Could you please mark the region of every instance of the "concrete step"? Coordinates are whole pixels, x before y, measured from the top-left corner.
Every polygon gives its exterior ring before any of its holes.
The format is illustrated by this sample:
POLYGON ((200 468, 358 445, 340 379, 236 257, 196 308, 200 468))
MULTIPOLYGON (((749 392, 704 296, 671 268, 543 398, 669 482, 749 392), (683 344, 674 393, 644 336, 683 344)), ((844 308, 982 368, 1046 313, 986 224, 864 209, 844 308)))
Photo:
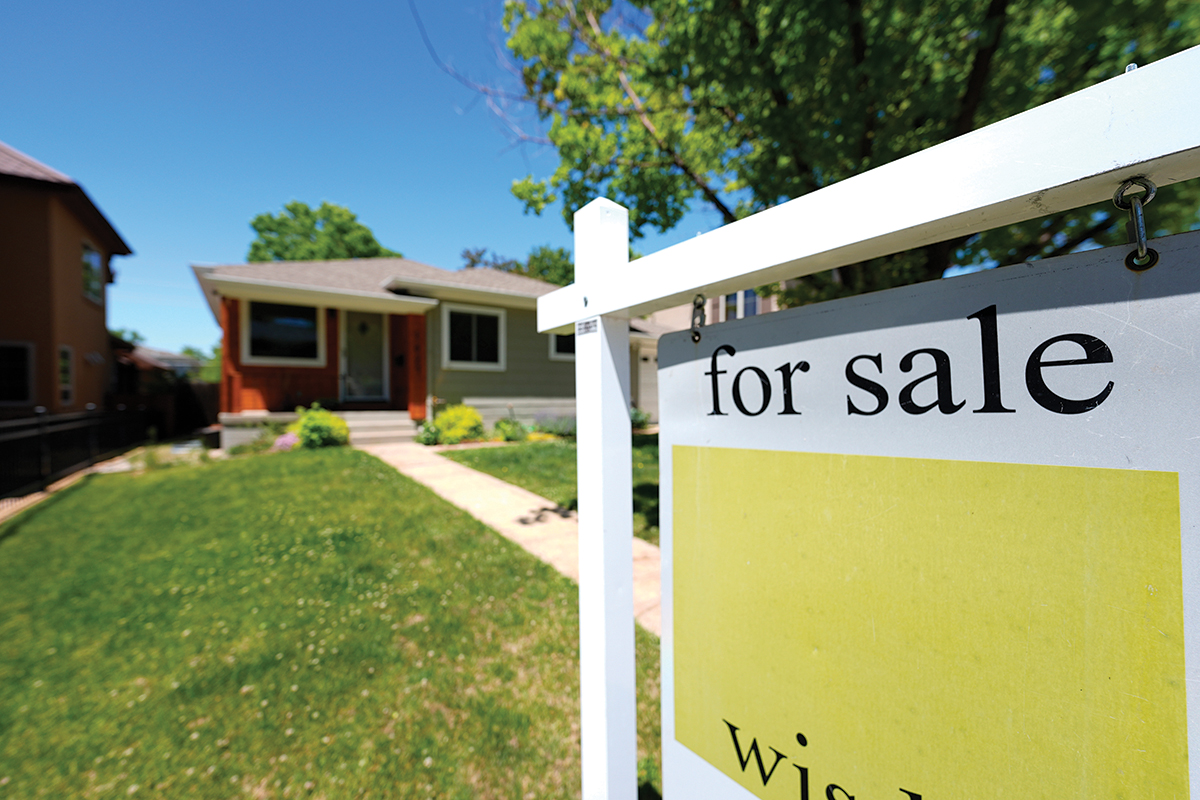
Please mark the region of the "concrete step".
POLYGON ((377 444, 411 441, 417 433, 418 425, 409 416, 407 412, 399 411, 346 411, 339 414, 347 423, 350 430, 351 443, 356 445, 377 444))
POLYGON ((390 410, 392 411, 344 411, 336 412, 338 416, 343 418, 350 422, 372 420, 406 420, 410 419, 408 412, 390 410))
POLYGON ((350 440, 352 445, 385 444, 414 441, 416 429, 410 431, 398 430, 392 430, 375 432, 351 431, 350 440))
POLYGON ((402 419, 382 420, 347 420, 347 424, 351 430, 361 430, 365 431, 374 430, 401 429, 415 429, 418 425, 410 419, 406 417, 402 419))

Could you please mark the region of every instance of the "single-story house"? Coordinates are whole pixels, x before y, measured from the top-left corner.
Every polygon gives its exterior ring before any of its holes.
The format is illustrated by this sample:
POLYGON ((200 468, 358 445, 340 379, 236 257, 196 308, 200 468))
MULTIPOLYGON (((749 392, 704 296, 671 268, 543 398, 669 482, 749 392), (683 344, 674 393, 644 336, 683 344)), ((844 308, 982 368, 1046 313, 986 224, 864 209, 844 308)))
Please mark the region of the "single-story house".
MULTIPOLYGON (((305 262, 274 262, 214 266, 192 265, 201 290, 223 332, 220 407, 224 446, 254 435, 248 428, 273 414, 282 419, 297 406, 319 402, 354 417, 353 411, 390 411, 414 423, 427 418, 446 405, 464 403, 478 408, 488 425, 507 415, 529 423, 540 418, 574 416, 574 335, 542 334, 536 330, 536 299, 558 288, 552 284, 486 267, 448 271, 399 257, 305 262)), ((648 400, 654 396, 648 369, 638 373, 643 348, 656 348, 659 330, 644 321, 631 323, 631 364, 634 380, 648 400)))

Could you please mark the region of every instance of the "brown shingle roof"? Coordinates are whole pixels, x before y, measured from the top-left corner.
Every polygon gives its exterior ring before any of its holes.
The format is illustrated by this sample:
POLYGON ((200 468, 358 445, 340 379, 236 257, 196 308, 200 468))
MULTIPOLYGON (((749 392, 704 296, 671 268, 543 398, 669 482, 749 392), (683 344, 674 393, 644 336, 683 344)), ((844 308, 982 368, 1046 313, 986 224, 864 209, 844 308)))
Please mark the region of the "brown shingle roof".
POLYGON ((559 287, 540 280, 488 268, 475 268, 449 271, 404 258, 366 258, 345 260, 269 262, 217 266, 212 269, 213 276, 283 283, 323 289, 387 293, 389 288, 419 287, 423 286, 472 289, 533 298, 549 293, 559 287))
POLYGON ((48 184, 53 191, 60 192, 65 203, 90 230, 101 239, 103 245, 112 255, 130 255, 132 250, 79 184, 69 177, 0 141, 0 178, 8 182, 27 185, 48 184))
POLYGON ((75 183, 69 177, 0 141, 0 174, 54 183, 69 184, 75 183))

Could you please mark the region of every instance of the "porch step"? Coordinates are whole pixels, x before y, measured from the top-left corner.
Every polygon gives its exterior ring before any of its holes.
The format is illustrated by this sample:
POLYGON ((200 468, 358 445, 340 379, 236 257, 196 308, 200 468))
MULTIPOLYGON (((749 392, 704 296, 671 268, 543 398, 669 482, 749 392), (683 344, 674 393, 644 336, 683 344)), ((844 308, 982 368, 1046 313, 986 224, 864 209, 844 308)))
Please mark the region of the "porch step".
POLYGON ((345 411, 336 413, 346 421, 350 430, 350 440, 352 445, 378 444, 411 441, 417 433, 417 425, 409 416, 407 412, 397 411, 345 411))

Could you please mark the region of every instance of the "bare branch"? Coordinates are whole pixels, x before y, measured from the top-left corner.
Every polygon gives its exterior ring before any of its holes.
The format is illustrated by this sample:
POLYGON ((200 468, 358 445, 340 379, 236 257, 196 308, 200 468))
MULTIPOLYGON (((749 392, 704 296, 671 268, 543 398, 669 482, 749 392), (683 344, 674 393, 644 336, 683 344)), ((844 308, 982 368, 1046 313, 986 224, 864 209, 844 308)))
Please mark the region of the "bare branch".
POLYGON ((528 98, 523 95, 516 95, 473 81, 460 73, 439 57, 428 34, 416 7, 415 0, 408 0, 408 5, 426 49, 436 66, 460 84, 474 91, 493 97, 497 97, 516 102, 527 102, 528 98))
MULTIPOLYGON (((638 119, 654 140, 658 148, 669 155, 675 164, 693 183, 701 192, 712 206, 721 213, 726 223, 736 221, 736 216, 720 198, 706 180, 695 171, 683 158, 676 149, 670 146, 659 133, 627 75, 624 69, 618 69, 618 79, 627 97, 633 105, 638 119)), ((593 33, 598 37, 604 35, 592 10, 588 10, 586 14, 593 33)), ((612 53, 605 48, 595 48, 605 55, 611 57, 612 53)))

